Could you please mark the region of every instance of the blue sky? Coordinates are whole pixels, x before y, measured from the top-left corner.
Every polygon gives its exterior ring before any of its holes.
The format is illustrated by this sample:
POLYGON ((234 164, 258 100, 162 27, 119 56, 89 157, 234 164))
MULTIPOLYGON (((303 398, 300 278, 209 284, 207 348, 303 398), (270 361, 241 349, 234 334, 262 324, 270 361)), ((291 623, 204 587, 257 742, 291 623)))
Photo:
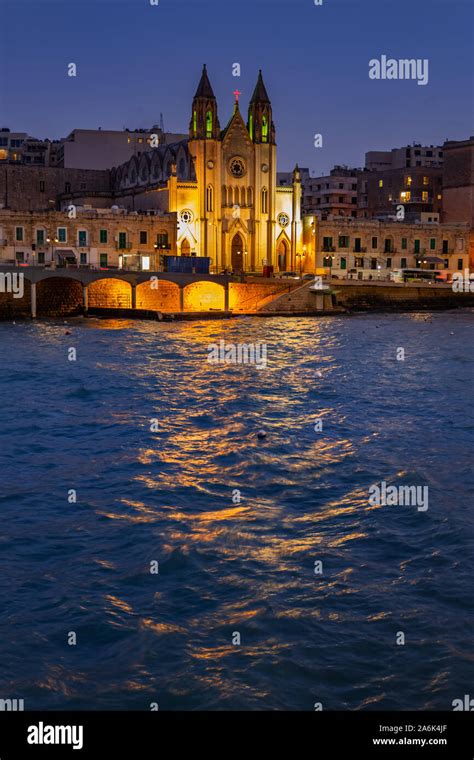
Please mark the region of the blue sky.
POLYGON ((447 139, 463 139, 473 134, 474 4, 471 0, 323 0, 323 7, 316 7, 313 0, 160 0, 156 7, 146 0, 0 0, 0 125, 42 137, 60 138, 75 128, 131 128, 152 126, 163 112, 168 131, 187 131, 192 99, 203 63, 207 62, 209 74, 218 101, 221 127, 231 116, 234 88, 239 87, 244 112, 257 78, 260 67, 274 108, 280 170, 289 170, 297 162, 321 175, 336 163, 363 166, 365 152, 419 142, 435 145, 447 139), (381 57, 429 59, 429 84, 423 87, 412 81, 372 81, 368 75, 368 60, 381 57), (77 63, 78 77, 67 77, 67 63, 77 63), (232 77, 232 63, 241 64, 242 77, 232 77), (314 134, 323 134, 323 149, 314 147, 314 134))

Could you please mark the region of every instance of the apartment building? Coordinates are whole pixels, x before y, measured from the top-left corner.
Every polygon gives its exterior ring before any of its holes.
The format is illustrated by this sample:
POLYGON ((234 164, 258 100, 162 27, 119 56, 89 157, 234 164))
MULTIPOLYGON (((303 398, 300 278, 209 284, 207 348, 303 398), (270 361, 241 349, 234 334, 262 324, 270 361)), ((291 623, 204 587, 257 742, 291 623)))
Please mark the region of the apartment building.
POLYGON ((0 210, 0 265, 23 265, 47 267, 72 267, 144 270, 156 270, 160 268, 160 257, 164 254, 176 255, 177 216, 173 213, 161 214, 156 212, 147 214, 129 213, 120 208, 104 209, 78 209, 75 218, 69 218, 68 212, 24 212, 0 210))

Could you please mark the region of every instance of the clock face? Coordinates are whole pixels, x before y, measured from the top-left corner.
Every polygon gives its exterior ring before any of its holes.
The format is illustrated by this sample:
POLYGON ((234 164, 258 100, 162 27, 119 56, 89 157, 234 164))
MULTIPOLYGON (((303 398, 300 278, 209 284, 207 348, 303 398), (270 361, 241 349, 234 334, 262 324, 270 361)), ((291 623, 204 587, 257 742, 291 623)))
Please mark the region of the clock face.
POLYGON ((229 165, 229 170, 232 175, 237 178, 243 177, 246 172, 245 164, 243 159, 237 157, 230 160, 229 165))
POLYGON ((269 169, 269 168, 268 164, 264 163, 263 163, 261 167, 263 173, 268 173, 269 169))
POLYGON ((290 221, 289 216, 285 213, 280 213, 278 217, 278 222, 281 227, 287 227, 290 221))
POLYGON ((207 166, 209 169, 213 169, 214 167, 214 161, 210 160, 207 162, 207 166))

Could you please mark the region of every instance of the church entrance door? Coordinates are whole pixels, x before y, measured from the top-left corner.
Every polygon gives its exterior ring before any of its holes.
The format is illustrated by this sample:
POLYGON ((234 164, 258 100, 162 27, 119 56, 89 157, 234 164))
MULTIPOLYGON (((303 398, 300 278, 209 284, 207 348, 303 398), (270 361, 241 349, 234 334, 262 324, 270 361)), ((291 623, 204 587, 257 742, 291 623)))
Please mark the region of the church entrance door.
POLYGON ((281 240, 278 246, 277 255, 278 253, 278 268, 280 272, 287 271, 287 246, 285 241, 281 240))
POLYGON ((232 269, 235 271, 243 271, 243 259, 244 255, 243 252, 244 248, 243 241, 241 236, 238 232, 234 237, 232 241, 231 257, 232 269))

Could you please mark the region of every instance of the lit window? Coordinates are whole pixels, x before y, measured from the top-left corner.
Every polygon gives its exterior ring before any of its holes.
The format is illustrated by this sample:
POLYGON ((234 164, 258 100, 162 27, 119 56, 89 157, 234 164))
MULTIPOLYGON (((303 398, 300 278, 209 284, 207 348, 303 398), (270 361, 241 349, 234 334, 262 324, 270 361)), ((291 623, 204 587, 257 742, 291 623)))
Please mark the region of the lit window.
POLYGON ((422 202, 428 202, 428 193, 427 191, 423 191, 422 194, 422 202))
POLYGON ((383 188, 383 181, 381 178, 379 181, 379 188, 383 188))
POLYGON ((411 176, 407 176, 405 179, 405 183, 407 187, 411 187, 412 183, 412 178, 411 176))
POLYGON ((207 139, 212 137, 213 125, 212 111, 207 111, 206 116, 206 135, 207 139))
POLYGON ((427 176, 423 176, 423 185, 427 186, 428 184, 429 186, 429 177, 427 176))

